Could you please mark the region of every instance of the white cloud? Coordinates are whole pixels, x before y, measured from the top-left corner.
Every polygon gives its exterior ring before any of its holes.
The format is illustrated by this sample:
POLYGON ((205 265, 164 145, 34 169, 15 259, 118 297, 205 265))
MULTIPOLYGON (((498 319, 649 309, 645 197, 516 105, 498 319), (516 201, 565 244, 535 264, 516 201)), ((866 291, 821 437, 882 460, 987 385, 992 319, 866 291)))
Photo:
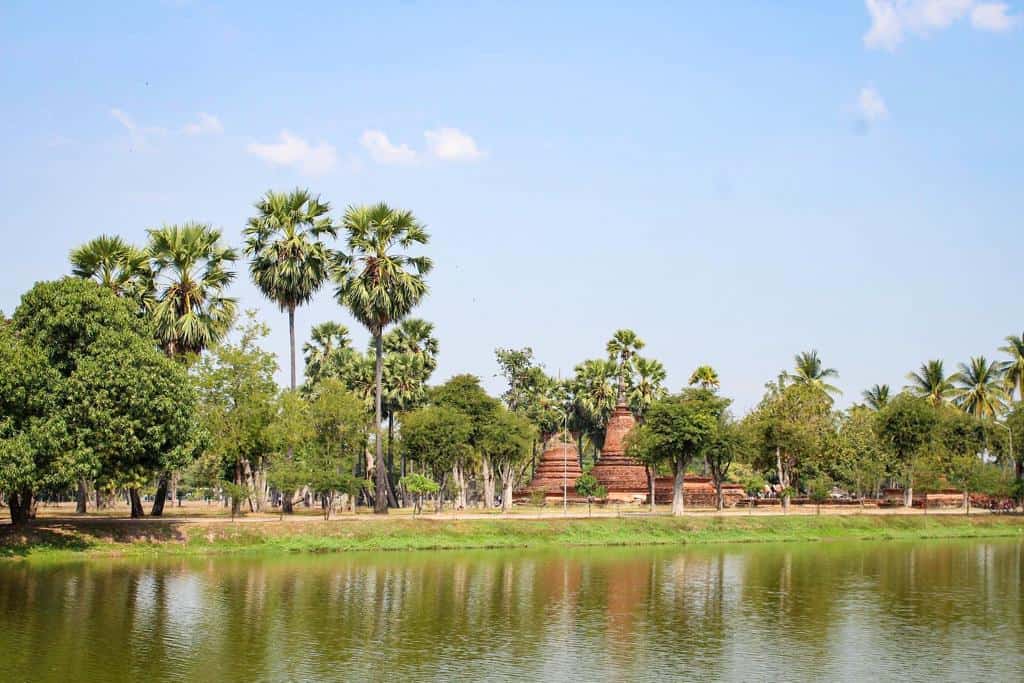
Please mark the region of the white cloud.
POLYGON ((148 142, 147 138, 151 135, 161 135, 167 132, 165 129, 158 127, 144 127, 139 125, 132 117, 122 110, 117 108, 111 108, 110 113, 127 131, 132 141, 136 146, 141 147, 145 146, 148 142))
POLYGON ((300 171, 308 175, 320 175, 328 172, 335 166, 337 159, 336 149, 331 145, 325 142, 321 142, 315 146, 311 145, 305 140, 292 134, 286 130, 281 130, 279 143, 250 143, 247 148, 249 152, 273 165, 281 166, 298 167, 300 171))
POLYGON ((887 106, 879 92, 871 85, 862 88, 858 97, 857 108, 860 119, 866 123, 871 123, 885 119, 888 115, 888 111, 887 106))
POLYGON ((213 134, 220 134, 224 132, 224 128, 218 117, 204 112, 200 112, 197 117, 196 121, 185 125, 183 129, 186 134, 190 135, 213 134))
POLYGON ((482 154, 473 138, 467 134, 455 128, 441 128, 434 130, 426 131, 424 135, 431 153, 437 159, 445 161, 471 161, 481 158, 482 154))
POLYGON ((364 147, 375 162, 382 164, 408 164, 415 163, 417 159, 417 153, 405 144, 393 144, 384 132, 377 130, 365 130, 360 138, 360 144, 364 147))
POLYGON ((940 31, 969 16, 971 25, 977 29, 991 31, 1008 31, 1016 21, 1016 17, 1009 15, 1007 4, 997 2, 978 2, 974 0, 865 0, 865 5, 871 20, 871 25, 863 37, 865 45, 870 48, 893 50, 902 42, 908 32, 925 37, 936 31, 940 31))
POLYGON ((973 27, 980 30, 995 32, 1006 32, 1015 27, 1020 21, 1020 15, 1009 15, 1009 7, 1006 3, 995 2, 979 4, 973 8, 970 19, 973 27))

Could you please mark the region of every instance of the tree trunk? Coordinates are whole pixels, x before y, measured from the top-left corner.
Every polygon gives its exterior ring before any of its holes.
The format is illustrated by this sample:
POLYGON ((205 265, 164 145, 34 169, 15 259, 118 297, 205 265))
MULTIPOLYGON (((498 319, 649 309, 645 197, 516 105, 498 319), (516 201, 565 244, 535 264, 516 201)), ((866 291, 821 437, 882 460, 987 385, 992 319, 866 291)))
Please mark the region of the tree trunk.
POLYGON ((151 516, 156 517, 162 516, 163 511, 168 489, 168 474, 165 472, 160 475, 159 481, 151 511, 151 516))
POLYGON ((375 353, 376 358, 375 365, 375 426, 376 432, 375 447, 376 453, 375 490, 374 513, 379 514, 388 514, 388 492, 387 481, 388 475, 386 465, 383 461, 383 436, 381 432, 382 412, 382 374, 383 364, 382 331, 378 330, 374 333, 375 353))
POLYGON ((12 525, 19 527, 27 524, 31 516, 31 511, 33 500, 33 495, 31 491, 23 490, 10 492, 8 499, 8 503, 12 525))
POLYGON ((87 504, 89 495, 88 488, 88 481, 83 477, 78 478, 78 486, 76 498, 76 514, 86 514, 87 510, 87 504))
MULTIPOLYGON (((481 461, 483 484, 483 505, 485 509, 491 508, 495 507, 495 497, 496 487, 495 483, 494 470, 488 458, 484 457, 481 461)), ((502 509, 504 509, 504 498, 502 504, 502 509)))
POLYGON ((683 462, 677 459, 673 462, 674 474, 673 490, 672 511, 672 516, 681 516, 685 513, 684 492, 684 486, 685 466, 683 462))
POLYGON ((289 305, 288 309, 290 344, 290 386, 292 390, 296 389, 297 384, 296 369, 296 353, 295 330, 295 305, 289 305))
MULTIPOLYGON (((913 490, 912 486, 907 486, 904 491, 904 504, 905 508, 913 508, 913 490)), ((927 505, 927 499, 925 499, 925 505, 927 505)))
POLYGON ((389 501, 391 506, 396 508, 400 507, 404 507, 404 497, 400 506, 399 501, 396 493, 397 489, 393 474, 394 473, 392 445, 393 437, 394 411, 391 409, 388 415, 388 433, 387 456, 388 489, 389 493, 389 501))
MULTIPOLYGON (((656 478, 653 465, 649 465, 645 468, 648 480, 649 502, 649 511, 653 513, 656 509, 656 478)), ((588 503, 588 513, 589 511, 589 501, 588 503)))
POLYGON ((503 487, 501 512, 509 512, 512 506, 512 502, 514 478, 514 472, 510 466, 508 473, 503 473, 502 480, 503 487))
POLYGON ((180 480, 180 472, 176 470, 171 472, 170 479, 169 495, 173 506, 181 507, 181 502, 178 496, 178 487, 180 480))
POLYGON ((129 490, 129 497, 131 509, 131 518, 135 519, 144 517, 144 511, 138 487, 131 487, 129 490))
POLYGON ((784 513, 789 511, 790 503, 790 483, 787 471, 783 464, 781 453, 781 447, 776 447, 776 456, 777 476, 782 489, 781 496, 781 506, 784 513))
POLYGON ((717 511, 724 511, 724 499, 723 492, 722 481, 720 477, 716 477, 715 483, 717 502, 717 511))

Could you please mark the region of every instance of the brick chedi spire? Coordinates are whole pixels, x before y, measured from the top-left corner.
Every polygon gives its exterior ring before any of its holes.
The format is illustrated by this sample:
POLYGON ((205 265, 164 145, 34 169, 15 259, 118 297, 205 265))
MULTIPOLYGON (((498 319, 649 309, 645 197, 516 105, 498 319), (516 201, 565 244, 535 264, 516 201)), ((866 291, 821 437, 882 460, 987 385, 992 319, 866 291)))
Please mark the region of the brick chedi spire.
POLYGON ((527 486, 517 491, 514 497, 518 499, 525 499, 537 491, 544 491, 547 498, 561 498, 563 494, 563 486, 567 486, 569 498, 576 498, 575 485, 577 478, 583 473, 579 463, 579 454, 576 444, 571 438, 556 434, 545 443, 545 449, 541 456, 533 478, 527 486))
POLYGON ((604 443, 600 459, 591 472, 607 490, 609 499, 630 500, 647 494, 648 486, 646 468, 640 463, 625 455, 625 438, 635 425, 636 421, 620 390, 619 401, 608 421, 604 443))

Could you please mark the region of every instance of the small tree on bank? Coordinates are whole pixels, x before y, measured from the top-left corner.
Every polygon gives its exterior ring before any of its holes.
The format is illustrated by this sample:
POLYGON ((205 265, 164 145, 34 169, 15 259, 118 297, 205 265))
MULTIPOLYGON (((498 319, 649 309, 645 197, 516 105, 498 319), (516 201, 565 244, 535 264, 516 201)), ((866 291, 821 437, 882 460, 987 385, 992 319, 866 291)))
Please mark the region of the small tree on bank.
POLYGON ((424 475, 417 473, 410 473, 400 480, 401 486, 413 496, 414 506, 413 512, 414 516, 421 513, 422 509, 422 501, 424 496, 437 495, 441 488, 439 484, 432 479, 424 475))
POLYGON ((578 477, 575 486, 576 493, 586 498, 588 503, 588 517, 592 514, 591 510, 592 502, 596 499, 604 499, 607 495, 607 489, 599 483, 596 477, 588 472, 578 477))

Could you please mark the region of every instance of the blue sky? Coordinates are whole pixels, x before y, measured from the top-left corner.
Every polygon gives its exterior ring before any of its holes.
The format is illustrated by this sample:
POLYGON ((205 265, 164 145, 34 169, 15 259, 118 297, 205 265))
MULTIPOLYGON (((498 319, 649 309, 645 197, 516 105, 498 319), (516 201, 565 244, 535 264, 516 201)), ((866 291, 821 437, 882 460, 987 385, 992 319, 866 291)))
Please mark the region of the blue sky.
MULTIPOLYGON (((932 356, 953 364, 977 353, 994 356, 1004 336, 1022 330, 1024 93, 1024 3, 959 0, 687 3, 559 3, 325 3, 319 6, 198 1, 106 4, 6 2, 0 10, 1 227, 5 246, 0 275, 0 308, 9 313, 32 282, 66 274, 68 250, 104 231, 143 242, 146 227, 189 220, 209 221, 237 245, 253 203, 265 190, 307 186, 336 207, 381 200, 413 210, 429 227, 436 268, 419 315, 435 322, 443 351, 435 381, 463 371, 478 374, 496 392, 494 347, 531 345, 553 375, 598 354, 615 328, 633 327, 668 369, 670 387, 678 390, 696 364, 712 363, 740 413, 758 401, 764 385, 800 351, 815 348, 839 373, 846 404, 875 382, 903 386, 905 373, 932 356)), ((286 317, 260 298, 243 269, 232 293, 274 326, 269 345, 286 362, 286 317)), ((316 322, 336 318, 366 336, 325 290, 297 316, 302 341, 316 322)))

